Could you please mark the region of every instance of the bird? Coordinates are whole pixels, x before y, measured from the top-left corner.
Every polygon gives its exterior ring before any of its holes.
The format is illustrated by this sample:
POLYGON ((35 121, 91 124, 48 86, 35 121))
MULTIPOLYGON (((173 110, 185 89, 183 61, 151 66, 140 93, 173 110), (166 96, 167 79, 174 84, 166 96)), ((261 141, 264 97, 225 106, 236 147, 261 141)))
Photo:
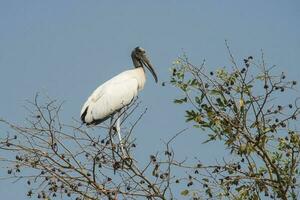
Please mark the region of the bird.
POLYGON ((109 80, 105 82, 96 89, 88 98, 82 107, 80 114, 81 121, 87 125, 96 125, 101 123, 112 117, 126 106, 130 104, 133 100, 144 87, 146 80, 145 67, 150 71, 153 76, 156 83, 159 81, 153 67, 149 60, 145 50, 138 46, 132 50, 131 55, 132 60, 134 67, 134 69, 127 70, 117 75, 109 80))

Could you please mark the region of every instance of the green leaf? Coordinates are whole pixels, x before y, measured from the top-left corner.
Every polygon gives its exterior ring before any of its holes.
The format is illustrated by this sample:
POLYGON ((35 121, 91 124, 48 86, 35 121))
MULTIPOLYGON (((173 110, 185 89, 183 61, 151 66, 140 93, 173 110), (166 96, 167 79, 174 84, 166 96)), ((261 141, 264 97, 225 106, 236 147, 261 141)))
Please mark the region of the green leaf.
POLYGON ((192 79, 192 81, 190 83, 191 86, 197 86, 199 83, 197 79, 192 79))
POLYGON ((183 192, 182 190, 180 194, 183 196, 187 196, 189 194, 189 190, 183 190, 183 192))
POLYGON ((208 135, 209 139, 208 139, 201 143, 204 144, 205 144, 212 141, 216 140, 217 136, 216 134, 210 134, 208 135))
POLYGON ((181 99, 176 99, 175 98, 174 103, 181 104, 187 102, 187 97, 185 97, 181 99))
POLYGON ((208 182, 210 181, 206 178, 201 179, 206 182, 208 182))
POLYGON ((213 95, 220 95, 222 93, 218 90, 213 89, 213 90, 210 91, 210 94, 213 95))
POLYGON ((202 102, 202 101, 197 95, 195 98, 195 101, 197 104, 201 104, 202 102))
POLYGON ((216 101, 220 107, 224 107, 225 105, 221 99, 219 98, 217 98, 216 101))

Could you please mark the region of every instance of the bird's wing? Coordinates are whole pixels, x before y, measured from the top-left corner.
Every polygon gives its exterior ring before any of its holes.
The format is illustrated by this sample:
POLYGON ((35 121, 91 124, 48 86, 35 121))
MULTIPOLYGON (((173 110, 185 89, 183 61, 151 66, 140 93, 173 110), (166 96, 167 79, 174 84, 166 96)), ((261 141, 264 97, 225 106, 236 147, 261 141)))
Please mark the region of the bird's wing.
POLYGON ((106 86, 105 89, 104 94, 95 102, 94 103, 92 109, 91 107, 93 119, 97 119, 96 120, 104 118, 110 115, 119 110, 130 103, 135 96, 137 95, 138 89, 138 84, 137 80, 132 78, 127 80, 118 82, 114 82, 114 83, 106 86))
POLYGON ((128 75, 131 70, 128 70, 121 73, 116 76, 105 82, 93 91, 93 92, 88 99, 84 104, 81 110, 80 114, 82 117, 82 115, 86 110, 86 109, 90 104, 98 101, 98 99, 100 99, 107 89, 106 88, 113 84, 117 84, 123 82, 124 82, 129 79, 128 75))
POLYGON ((87 100, 84 104, 81 110, 80 114, 82 117, 82 115, 85 111, 88 106, 89 106, 91 102, 95 101, 100 98, 103 94, 103 87, 102 85, 98 87, 87 100))
POLYGON ((85 123, 91 123, 94 121, 98 121, 106 118, 130 103, 135 96, 137 96, 138 88, 138 81, 134 78, 128 78, 121 80, 116 81, 116 80, 112 81, 113 79, 96 89, 96 90, 91 97, 86 108, 82 113, 86 110, 85 117, 85 123))

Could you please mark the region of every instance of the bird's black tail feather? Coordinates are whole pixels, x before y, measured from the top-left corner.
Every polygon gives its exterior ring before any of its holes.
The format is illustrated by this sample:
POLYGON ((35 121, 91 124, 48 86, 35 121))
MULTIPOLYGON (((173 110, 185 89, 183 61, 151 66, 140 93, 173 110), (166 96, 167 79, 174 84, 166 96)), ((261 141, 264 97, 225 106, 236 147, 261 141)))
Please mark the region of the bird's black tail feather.
POLYGON ((81 121, 84 123, 86 123, 85 119, 88 109, 88 108, 87 106, 85 110, 82 114, 81 117, 81 121))

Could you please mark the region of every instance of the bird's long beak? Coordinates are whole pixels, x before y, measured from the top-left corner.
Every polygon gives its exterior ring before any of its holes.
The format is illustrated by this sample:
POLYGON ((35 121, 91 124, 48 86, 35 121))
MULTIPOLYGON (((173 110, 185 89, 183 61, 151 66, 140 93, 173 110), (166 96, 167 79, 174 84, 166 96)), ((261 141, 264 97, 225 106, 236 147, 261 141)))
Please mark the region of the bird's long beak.
POLYGON ((146 66, 153 76, 155 80, 156 84, 158 81, 158 79, 153 67, 149 60, 146 56, 147 55, 144 55, 142 61, 142 62, 144 65, 145 66, 146 66))

